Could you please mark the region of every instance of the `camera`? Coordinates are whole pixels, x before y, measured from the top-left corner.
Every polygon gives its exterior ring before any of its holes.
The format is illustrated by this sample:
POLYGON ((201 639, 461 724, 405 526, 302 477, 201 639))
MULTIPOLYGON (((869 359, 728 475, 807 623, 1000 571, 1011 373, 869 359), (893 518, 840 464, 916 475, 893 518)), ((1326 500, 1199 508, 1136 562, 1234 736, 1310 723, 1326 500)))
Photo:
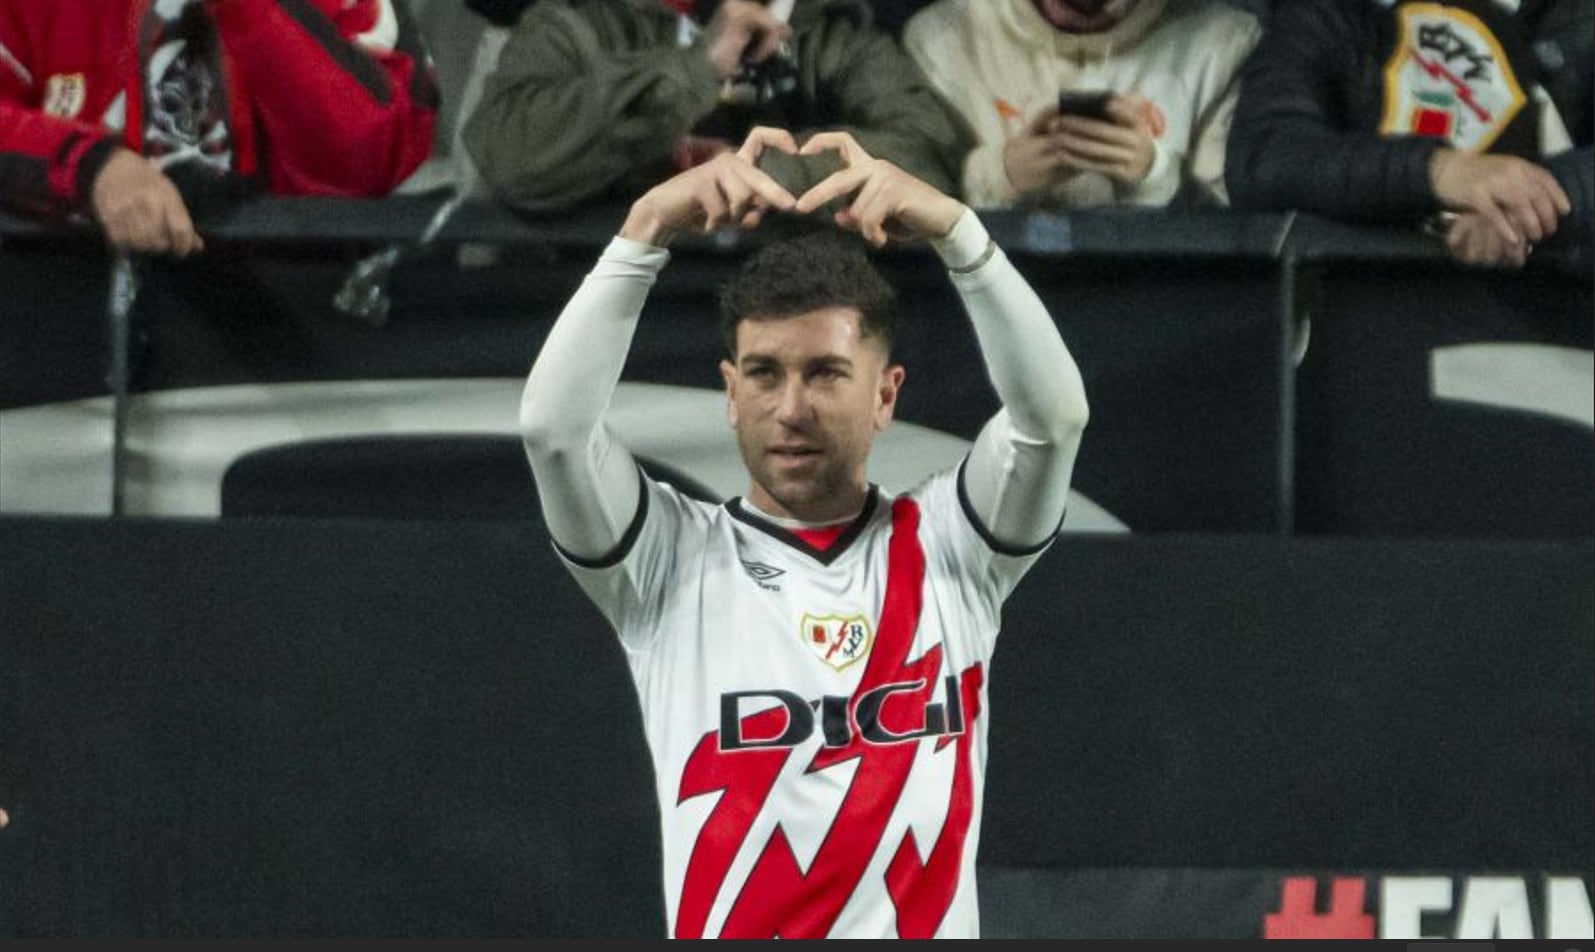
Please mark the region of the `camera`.
POLYGON ((794 92, 798 84, 798 69, 795 57, 788 44, 784 44, 760 63, 744 61, 736 74, 725 81, 721 93, 721 101, 741 106, 758 106, 770 103, 794 92))

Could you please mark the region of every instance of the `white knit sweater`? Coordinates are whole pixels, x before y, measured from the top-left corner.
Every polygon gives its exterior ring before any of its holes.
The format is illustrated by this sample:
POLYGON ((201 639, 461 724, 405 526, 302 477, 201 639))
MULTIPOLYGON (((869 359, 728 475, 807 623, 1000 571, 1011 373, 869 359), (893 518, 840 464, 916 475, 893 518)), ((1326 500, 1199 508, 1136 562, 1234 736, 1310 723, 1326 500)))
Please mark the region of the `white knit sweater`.
POLYGON ((974 207, 1011 207, 1020 200, 1003 168, 1003 144, 1066 89, 1100 89, 1137 93, 1153 102, 1167 120, 1147 179, 1126 189, 1095 173, 1076 174, 1059 184, 1047 203, 1067 209, 1112 204, 1164 206, 1185 187, 1201 200, 1227 202, 1223 184, 1224 147, 1235 102, 1240 65, 1257 41, 1261 29, 1253 16, 1215 0, 1140 0, 1124 20, 1106 32, 1084 35, 1068 34, 1047 23, 1030 0, 940 0, 913 17, 905 31, 903 43, 941 94, 961 113, 977 133, 978 143, 965 162, 962 182, 965 200, 974 207))

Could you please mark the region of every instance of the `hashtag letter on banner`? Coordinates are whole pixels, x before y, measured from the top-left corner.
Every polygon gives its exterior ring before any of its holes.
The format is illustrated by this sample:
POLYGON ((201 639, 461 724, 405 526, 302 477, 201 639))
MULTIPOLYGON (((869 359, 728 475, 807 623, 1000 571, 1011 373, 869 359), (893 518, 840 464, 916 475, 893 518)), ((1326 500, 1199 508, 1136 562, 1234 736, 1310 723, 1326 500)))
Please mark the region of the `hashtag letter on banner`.
POLYGON ((1366 883, 1362 877, 1335 877, 1332 882, 1328 912, 1316 912, 1317 883, 1314 877, 1289 877, 1284 880, 1279 911, 1265 916, 1264 939, 1373 939, 1375 935, 1375 919, 1363 910, 1366 883))

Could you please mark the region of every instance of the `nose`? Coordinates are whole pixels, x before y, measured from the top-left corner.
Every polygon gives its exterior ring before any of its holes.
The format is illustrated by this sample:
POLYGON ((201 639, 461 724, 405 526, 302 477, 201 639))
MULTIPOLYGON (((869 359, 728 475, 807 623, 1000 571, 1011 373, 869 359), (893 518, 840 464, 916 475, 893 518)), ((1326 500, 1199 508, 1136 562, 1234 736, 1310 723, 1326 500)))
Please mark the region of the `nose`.
POLYGON ((802 379, 802 375, 794 374, 783 385, 776 410, 777 420, 784 425, 793 428, 802 428, 812 419, 813 405, 810 399, 806 381, 802 379))

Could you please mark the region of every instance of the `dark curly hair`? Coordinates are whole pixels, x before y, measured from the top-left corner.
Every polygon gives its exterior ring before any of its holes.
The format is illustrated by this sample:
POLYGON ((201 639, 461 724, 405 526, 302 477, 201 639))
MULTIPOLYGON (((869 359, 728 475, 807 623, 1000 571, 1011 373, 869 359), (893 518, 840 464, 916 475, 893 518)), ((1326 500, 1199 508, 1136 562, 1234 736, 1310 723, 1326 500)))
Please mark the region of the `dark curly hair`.
POLYGON ((860 240, 838 232, 825 230, 771 243, 744 260, 735 275, 722 286, 720 295, 721 329, 727 356, 736 357, 736 330, 742 320, 764 320, 791 317, 828 307, 854 307, 861 313, 860 336, 880 340, 889 356, 895 337, 897 310, 896 292, 872 264, 860 240))

